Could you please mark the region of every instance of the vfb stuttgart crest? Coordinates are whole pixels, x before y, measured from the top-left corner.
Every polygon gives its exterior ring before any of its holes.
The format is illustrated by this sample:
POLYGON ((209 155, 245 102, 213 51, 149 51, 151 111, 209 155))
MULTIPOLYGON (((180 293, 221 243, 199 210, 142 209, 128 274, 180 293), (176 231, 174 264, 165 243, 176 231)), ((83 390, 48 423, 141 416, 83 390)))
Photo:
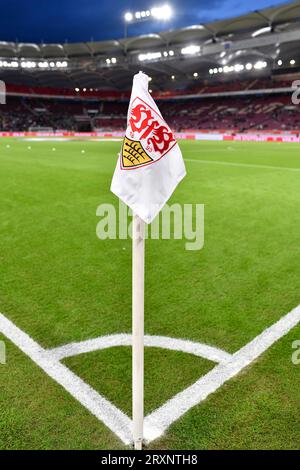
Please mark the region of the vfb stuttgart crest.
POLYGON ((121 156, 121 168, 125 170, 134 169, 157 162, 163 157, 176 145, 176 141, 172 132, 159 113, 152 108, 148 103, 139 98, 135 98, 132 103, 129 113, 129 121, 122 147, 121 156))

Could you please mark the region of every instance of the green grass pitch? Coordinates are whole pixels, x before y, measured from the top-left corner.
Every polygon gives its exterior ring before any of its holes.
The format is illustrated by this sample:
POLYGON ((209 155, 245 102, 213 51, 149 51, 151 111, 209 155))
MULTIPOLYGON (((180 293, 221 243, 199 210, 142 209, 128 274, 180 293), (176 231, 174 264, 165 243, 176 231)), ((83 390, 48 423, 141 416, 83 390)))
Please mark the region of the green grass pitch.
MULTIPOLYGON (((205 245, 202 251, 186 251, 182 240, 147 240, 146 247, 145 330, 147 334, 189 339, 213 345, 233 353, 300 303, 300 149, 299 144, 210 142, 181 141, 180 146, 186 159, 187 175, 169 202, 205 204, 205 245)), ((109 334, 131 331, 131 240, 100 240, 96 236, 96 207, 102 203, 118 203, 109 189, 120 143, 83 141, 57 142, 28 142, 3 138, 0 142, 0 311, 44 347, 48 348, 109 334)), ((153 449, 300 449, 300 366, 292 363, 292 341, 300 339, 299 325, 275 344, 256 361, 172 425, 163 437, 149 444, 153 449)), ((0 449, 125 449, 118 438, 2 335, 7 348, 7 364, 0 366, 0 449)), ((146 347, 145 358, 145 412, 152 411, 213 367, 209 361, 182 353, 146 347)), ((129 347, 117 347, 66 359, 65 363, 82 378, 127 413, 131 414, 131 353, 129 347)))

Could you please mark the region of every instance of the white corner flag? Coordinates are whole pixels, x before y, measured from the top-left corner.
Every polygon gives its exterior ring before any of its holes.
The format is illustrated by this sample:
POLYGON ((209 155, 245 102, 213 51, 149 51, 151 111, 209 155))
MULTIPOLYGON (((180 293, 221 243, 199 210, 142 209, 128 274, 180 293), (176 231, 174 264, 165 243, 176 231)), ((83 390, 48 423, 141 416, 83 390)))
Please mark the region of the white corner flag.
POLYGON ((127 119, 127 127, 121 150, 111 185, 111 191, 133 210, 132 248, 132 371, 132 395, 133 437, 134 447, 137 451, 142 449, 144 434, 143 424, 144 420, 144 223, 151 223, 170 197, 178 184, 186 174, 185 167, 180 149, 171 130, 162 117, 148 90, 149 77, 140 71, 134 78, 127 119))
POLYGON ((145 73, 140 72, 134 76, 127 118, 127 127, 120 154, 111 185, 111 191, 115 194, 137 214, 144 222, 151 223, 170 197, 178 184, 186 174, 185 167, 180 149, 170 128, 166 123, 148 90, 149 77, 145 73))

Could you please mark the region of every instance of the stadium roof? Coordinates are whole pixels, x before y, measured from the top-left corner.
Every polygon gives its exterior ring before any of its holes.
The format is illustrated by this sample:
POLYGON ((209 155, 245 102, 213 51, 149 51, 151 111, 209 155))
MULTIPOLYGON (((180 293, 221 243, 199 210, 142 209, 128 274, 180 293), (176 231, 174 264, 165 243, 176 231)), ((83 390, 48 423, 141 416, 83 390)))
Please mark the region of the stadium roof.
POLYGON ((241 16, 202 25, 193 25, 177 30, 117 40, 93 42, 56 44, 37 44, 0 42, 0 78, 7 82, 34 86, 79 87, 96 87, 100 89, 110 88, 127 89, 130 85, 132 74, 141 68, 155 79, 155 85, 161 89, 173 87, 186 87, 197 78, 208 78, 211 72, 213 79, 221 80, 230 76, 218 72, 225 67, 249 63, 253 64, 253 73, 268 73, 278 66, 278 60, 284 61, 283 66, 300 64, 300 0, 275 7, 257 11, 241 16), (258 61, 266 63, 265 71, 260 68, 255 69, 254 64, 258 61), (196 47, 187 49, 191 45, 196 47))

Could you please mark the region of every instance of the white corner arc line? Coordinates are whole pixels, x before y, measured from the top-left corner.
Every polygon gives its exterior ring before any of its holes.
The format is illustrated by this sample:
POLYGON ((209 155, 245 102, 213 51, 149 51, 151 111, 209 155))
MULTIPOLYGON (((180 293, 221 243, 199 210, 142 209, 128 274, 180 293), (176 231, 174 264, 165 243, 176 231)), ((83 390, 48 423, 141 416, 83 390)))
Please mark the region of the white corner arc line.
POLYGON ((239 167, 264 169, 277 170, 285 170, 295 172, 300 172, 300 168, 274 166, 261 164, 252 164, 233 162, 220 161, 212 160, 194 159, 184 158, 184 161, 189 162, 193 162, 203 164, 211 164, 227 166, 239 167))
MULTIPOLYGON (((201 357, 217 363, 227 362, 232 356, 232 355, 218 348, 201 343, 193 342, 192 341, 162 336, 156 336, 144 335, 144 344, 148 347, 156 347, 169 350, 179 351, 201 357)), ((132 346, 132 334, 113 334, 75 343, 71 343, 49 350, 57 360, 61 360, 65 358, 93 351, 105 349, 118 346, 132 346)))
POLYGON ((236 352, 228 362, 216 366, 209 372, 192 385, 180 393, 175 396, 158 409, 146 417, 144 426, 151 427, 157 431, 155 435, 150 435, 150 440, 155 439, 162 435, 167 428, 191 408, 204 400, 209 395, 214 392, 226 382, 237 374, 256 359, 274 343, 286 334, 300 322, 300 305, 294 309, 270 327, 265 330, 246 345, 236 352))
POLYGON ((51 356, 49 352, 43 348, 28 335, 21 330, 3 315, 0 312, 0 331, 17 346, 54 380, 62 386, 66 390, 95 416, 114 432, 125 444, 130 444, 131 440, 131 420, 121 411, 87 384, 69 369, 51 356))
MULTIPOLYGON (((145 440, 149 442, 161 436, 170 425, 190 409, 199 403, 250 364, 279 339, 285 335, 300 322, 300 305, 299 305, 235 353, 231 355, 215 348, 211 348, 228 355, 227 361, 221 362, 192 385, 176 395, 159 408, 146 417, 144 426, 145 440)), ((106 425, 126 444, 130 444, 132 440, 132 420, 115 406, 88 385, 59 361, 59 357, 67 357, 66 353, 71 353, 72 348, 77 348, 77 353, 86 352, 84 348, 96 347, 94 341, 102 339, 89 340, 79 343, 75 343, 50 350, 45 350, 28 335, 21 330, 3 315, 0 313, 0 331, 6 336, 26 354, 51 377, 60 384, 75 398, 93 414, 106 425)), ((172 338, 146 336, 145 346, 166 347, 171 350, 169 342, 175 340, 172 338)), ((130 345, 128 334, 103 337, 110 340, 111 346, 122 345, 130 345), (115 344, 118 338, 119 343, 115 344)), ((198 343, 181 340, 176 340, 179 350, 193 354, 190 343, 194 345, 198 343)), ((196 349, 197 355, 202 355, 202 351, 196 349)), ((199 347, 207 346, 199 343, 199 347)))

